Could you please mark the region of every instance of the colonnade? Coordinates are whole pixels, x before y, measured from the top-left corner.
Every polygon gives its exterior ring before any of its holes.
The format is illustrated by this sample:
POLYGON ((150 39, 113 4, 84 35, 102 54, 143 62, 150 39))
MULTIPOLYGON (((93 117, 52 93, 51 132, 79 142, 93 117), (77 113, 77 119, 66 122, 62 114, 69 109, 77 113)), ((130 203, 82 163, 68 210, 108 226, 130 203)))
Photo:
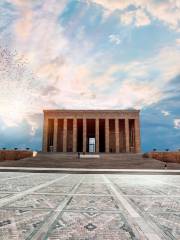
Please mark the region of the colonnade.
MULTIPOLYGON (((104 152, 109 153, 113 151, 110 147, 110 143, 112 146, 112 139, 110 139, 110 119, 113 121, 114 127, 113 133, 114 138, 113 140, 114 148, 113 152, 118 153, 122 151, 128 153, 131 152, 136 152, 134 153, 140 152, 140 133, 139 118, 131 119, 127 117, 123 119, 118 118, 105 118, 103 119, 105 123, 104 130, 105 139, 104 148, 104 152), (120 145, 122 141, 122 137, 124 142, 124 149, 122 150, 122 147, 120 145), (121 129, 120 120, 124 122, 123 129, 121 129)), ((70 141, 72 141, 72 147, 70 151, 74 153, 78 151, 77 147, 78 143, 78 123, 77 125, 78 118, 72 118, 67 117, 61 118, 56 117, 54 118, 45 118, 44 123, 43 151, 48 152, 46 151, 51 151, 58 152, 58 139, 59 135, 58 134, 59 131, 58 126, 59 126, 58 122, 60 118, 63 122, 63 126, 62 129, 61 134, 63 134, 62 139, 62 148, 61 152, 68 153, 68 145, 68 120, 71 119, 72 121, 72 128, 70 132, 71 134, 70 141)), ((101 139, 100 132, 100 118, 96 118, 92 119, 95 123, 94 137, 95 139, 95 152, 98 153, 100 152, 100 143, 101 139)), ((83 124, 82 129, 82 136, 83 140, 82 147, 82 152, 88 152, 87 123, 87 118, 81 118, 83 124)))

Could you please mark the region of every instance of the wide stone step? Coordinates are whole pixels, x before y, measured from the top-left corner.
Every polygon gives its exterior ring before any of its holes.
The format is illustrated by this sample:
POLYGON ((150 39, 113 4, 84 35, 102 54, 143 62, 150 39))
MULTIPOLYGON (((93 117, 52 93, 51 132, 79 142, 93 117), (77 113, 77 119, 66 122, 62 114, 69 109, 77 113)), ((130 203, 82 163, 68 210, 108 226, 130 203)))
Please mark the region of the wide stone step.
MULTIPOLYGON (((63 168, 87 168, 92 169, 90 168, 97 169, 164 169, 165 163, 154 159, 148 158, 143 158, 142 154, 100 154, 100 158, 95 159, 93 158, 83 158, 79 159, 77 154, 69 154, 47 153, 48 154, 42 153, 38 153, 36 157, 32 158, 28 158, 16 161, 6 161, 0 162, 0 166, 15 167, 30 167, 63 168)), ((168 169, 180 169, 180 164, 168 163, 168 169)))

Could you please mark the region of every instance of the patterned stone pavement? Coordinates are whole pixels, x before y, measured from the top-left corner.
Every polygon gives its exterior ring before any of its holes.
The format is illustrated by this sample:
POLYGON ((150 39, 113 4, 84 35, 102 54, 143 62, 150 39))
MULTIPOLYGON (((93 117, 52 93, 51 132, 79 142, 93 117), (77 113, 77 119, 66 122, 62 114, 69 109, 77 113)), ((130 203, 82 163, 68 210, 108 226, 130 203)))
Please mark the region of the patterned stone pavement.
POLYGON ((139 240, 169 240, 180 239, 180 175, 152 175, 98 174, 79 174, 33 173, 9 173, 0 172, 0 240, 22 240, 26 239, 47 240, 56 240, 60 239, 69 240, 115 240, 120 239, 124 240, 128 239, 139 240))

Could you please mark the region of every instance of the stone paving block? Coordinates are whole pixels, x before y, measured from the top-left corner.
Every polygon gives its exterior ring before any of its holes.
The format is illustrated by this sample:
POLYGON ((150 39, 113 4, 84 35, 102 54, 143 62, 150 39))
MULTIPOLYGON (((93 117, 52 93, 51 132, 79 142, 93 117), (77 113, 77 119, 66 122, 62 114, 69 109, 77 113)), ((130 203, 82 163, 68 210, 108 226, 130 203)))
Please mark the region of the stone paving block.
POLYGON ((163 194, 163 192, 159 191, 157 190, 159 189, 154 188, 147 186, 149 187, 136 187, 138 186, 130 187, 121 187, 117 184, 116 184, 118 188, 122 193, 122 194, 129 195, 152 195, 163 194))
POLYGON ((152 213, 151 212, 155 213, 158 212, 180 212, 180 197, 171 197, 167 196, 163 197, 159 196, 140 196, 142 197, 136 196, 129 196, 128 199, 139 208, 140 211, 148 212, 152 213))
POLYGON ((34 236, 39 236, 38 240, 59 240, 63 239, 70 240, 124 240, 128 239, 139 240, 152 240, 156 239, 161 240, 180 240, 180 176, 163 175, 123 175, 117 174, 113 175, 89 174, 70 174, 67 176, 64 174, 54 174, 34 173, 20 177, 21 174, 7 173, 8 178, 16 177, 15 178, 5 180, 5 174, 0 181, 0 240, 35 240, 34 236), (42 184, 47 187, 41 187, 42 184))
POLYGON ((67 186, 52 184, 54 185, 47 186, 49 187, 42 188, 35 192, 42 193, 57 193, 66 194, 70 192, 72 188, 72 186, 67 186))
POLYGON ((156 213, 150 213, 150 215, 154 222, 163 230, 164 234, 165 235, 167 239, 179 240, 180 238, 180 212, 169 213, 165 212, 158 212, 156 213))
POLYGON ((180 185, 176 185, 179 186, 179 187, 178 187, 171 185, 167 186, 169 185, 164 185, 160 188, 159 186, 159 191, 160 191, 165 195, 171 196, 172 195, 179 195, 180 196, 180 185))
POLYGON ((48 211, 42 210, 34 211, 23 209, 25 210, 19 209, 8 210, 6 209, 0 209, 0 239, 7 240, 23 240, 25 239, 39 227, 45 219, 49 213, 48 211))
POLYGON ((65 198, 65 196, 52 195, 40 194, 30 194, 32 195, 23 196, 25 197, 21 198, 14 202, 6 205, 5 207, 12 208, 33 208, 31 209, 42 208, 46 209, 49 208, 54 208, 58 206, 65 198))
POLYGON ((20 192, 28 189, 34 186, 35 185, 29 185, 31 184, 27 185, 23 185, 23 182, 21 185, 17 185, 14 183, 10 184, 12 185, 8 184, 1 184, 0 182, 0 192, 20 192))
POLYGON ((89 195, 85 196, 73 196, 68 203, 65 209, 72 210, 91 211, 115 211, 119 210, 119 207, 118 207, 115 199, 111 196, 98 196, 89 195))
POLYGON ((65 240, 69 239, 78 240, 80 239, 85 240, 85 239, 92 240, 98 239, 99 240, 120 240, 118 239, 128 240, 133 239, 133 240, 137 239, 134 234, 130 226, 121 214, 103 213, 97 212, 92 215, 87 212, 76 213, 70 212, 63 212, 62 216, 60 216, 48 233, 47 240, 56 240, 60 239, 65 240))
POLYGON ((106 185, 107 184, 96 183, 88 184, 82 183, 79 187, 77 191, 78 194, 111 194, 109 190, 106 185))
POLYGON ((12 194, 6 193, 0 193, 0 199, 11 195, 12 194))
POLYGON ((94 183, 92 184, 99 183, 105 183, 102 177, 101 178, 101 174, 100 176, 95 175, 91 174, 93 175, 88 176, 87 175, 83 181, 83 183, 90 184, 91 184, 94 183))

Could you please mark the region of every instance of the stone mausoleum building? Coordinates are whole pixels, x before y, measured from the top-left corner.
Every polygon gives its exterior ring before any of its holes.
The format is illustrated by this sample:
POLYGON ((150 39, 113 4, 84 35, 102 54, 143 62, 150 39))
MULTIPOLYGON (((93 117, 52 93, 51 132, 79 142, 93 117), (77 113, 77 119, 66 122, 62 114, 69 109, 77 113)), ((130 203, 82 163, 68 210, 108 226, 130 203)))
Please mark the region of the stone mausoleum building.
POLYGON ((140 151, 140 123, 139 110, 44 110, 44 117, 43 140, 43 151, 46 152, 51 152, 49 151, 68 153, 66 152, 103 153, 130 153, 128 152, 139 153, 140 151))

